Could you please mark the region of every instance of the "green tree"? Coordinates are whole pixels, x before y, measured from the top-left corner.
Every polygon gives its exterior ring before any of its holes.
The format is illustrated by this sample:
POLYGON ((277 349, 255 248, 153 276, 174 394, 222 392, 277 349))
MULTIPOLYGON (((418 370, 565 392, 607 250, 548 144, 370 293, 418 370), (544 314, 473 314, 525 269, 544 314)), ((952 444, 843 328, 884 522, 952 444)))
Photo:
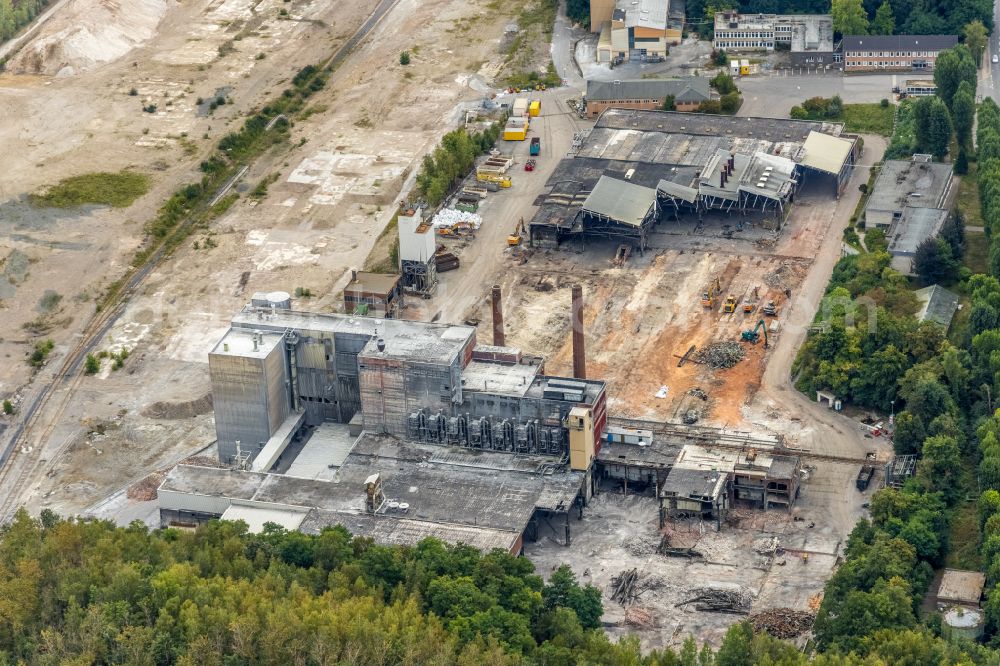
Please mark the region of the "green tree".
POLYGON ((921 150, 932 154, 939 159, 947 153, 952 133, 951 119, 945 103, 939 97, 924 97, 919 100, 915 107, 916 125, 916 140, 921 150))
POLYGON ((661 108, 665 111, 676 111, 676 104, 674 95, 667 95, 665 98, 661 108))
POLYGON ((93 353, 88 353, 85 360, 85 373, 92 375, 97 373, 100 369, 100 361, 93 353))
POLYGON ((969 49, 970 54, 977 65, 981 63, 981 59, 987 43, 988 32, 982 21, 976 19, 965 25, 963 30, 964 42, 965 46, 969 49))
POLYGON ((934 80, 937 87, 937 97, 944 101, 947 108, 951 109, 954 96, 962 81, 967 81, 975 92, 977 69, 967 47, 960 45, 940 52, 935 62, 934 75, 934 80))
POLYGON ((410 64, 410 53, 407 51, 402 51, 399 56, 399 64, 405 66, 410 64))
POLYGON ((971 136, 975 113, 975 87, 964 80, 960 84, 952 100, 951 115, 957 140, 961 148, 971 147, 971 136))
POLYGON ((877 10, 874 18, 871 24, 871 33, 877 35, 892 35, 895 27, 895 21, 893 11, 888 0, 884 0, 877 10))
POLYGON ((905 455, 918 453, 922 448, 923 442, 926 437, 926 431, 922 420, 908 411, 902 411, 895 417, 895 430, 893 438, 894 449, 897 455, 905 455))
POLYGON ((944 240, 936 237, 926 239, 917 246, 913 261, 913 268, 925 283, 930 284, 941 282, 950 282, 954 280, 957 274, 958 264, 953 257, 951 246, 944 240))
POLYGON ((581 625, 585 628, 596 628, 600 626, 600 619, 603 613, 600 591, 591 586, 580 587, 572 570, 566 565, 561 565, 551 576, 548 583, 541 592, 545 608, 551 610, 559 607, 571 609, 576 613, 581 625))
POLYGON ((729 74, 723 71, 715 75, 710 81, 710 86, 716 89, 722 96, 733 92, 737 92, 737 88, 733 77, 729 74))
POLYGON ((960 449, 955 438, 941 435, 928 437, 924 442, 922 452, 922 457, 919 464, 919 472, 932 491, 944 493, 946 497, 953 498, 960 488, 959 477, 962 467, 962 461, 960 449))
POLYGON ((965 219, 961 211, 955 210, 947 219, 939 233, 939 237, 947 242, 951 249, 952 255, 955 259, 960 259, 964 256, 966 243, 965 234, 965 219))
POLYGON ((14 408, 12 402, 8 399, 3 400, 3 414, 10 415, 14 413, 14 408))
POLYGON ((868 19, 861 0, 832 0, 831 12, 833 23, 834 31, 842 35, 863 35, 868 34, 868 19))

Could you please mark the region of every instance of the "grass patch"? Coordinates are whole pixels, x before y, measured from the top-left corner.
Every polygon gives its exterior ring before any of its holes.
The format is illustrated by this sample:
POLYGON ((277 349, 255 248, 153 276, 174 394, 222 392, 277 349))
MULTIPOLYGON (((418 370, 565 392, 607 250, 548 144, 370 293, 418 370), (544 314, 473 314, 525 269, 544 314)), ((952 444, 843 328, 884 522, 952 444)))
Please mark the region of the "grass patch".
POLYGON ((37 207, 62 208, 71 208, 89 204, 104 205, 119 208, 127 207, 149 190, 149 177, 144 174, 126 170, 117 173, 101 172, 81 175, 68 178, 44 191, 29 196, 30 202, 37 207))
POLYGON ((975 232, 966 230, 966 241, 965 254, 962 263, 974 273, 979 273, 988 274, 989 250, 989 241, 984 232, 975 232))
POLYGON ((957 206, 964 216, 967 226, 985 227, 982 215, 979 189, 977 185, 978 179, 978 163, 970 161, 968 173, 960 178, 957 199, 957 206))
POLYGON ((956 507, 953 512, 950 525, 949 543, 951 547, 946 557, 945 566, 949 568, 972 570, 981 570, 981 561, 979 550, 980 535, 978 510, 976 501, 967 501, 956 507))
POLYGON ((876 134, 889 137, 893 132, 894 106, 890 104, 884 107, 877 103, 865 103, 861 104, 845 104, 840 119, 845 125, 845 131, 853 133, 876 134))

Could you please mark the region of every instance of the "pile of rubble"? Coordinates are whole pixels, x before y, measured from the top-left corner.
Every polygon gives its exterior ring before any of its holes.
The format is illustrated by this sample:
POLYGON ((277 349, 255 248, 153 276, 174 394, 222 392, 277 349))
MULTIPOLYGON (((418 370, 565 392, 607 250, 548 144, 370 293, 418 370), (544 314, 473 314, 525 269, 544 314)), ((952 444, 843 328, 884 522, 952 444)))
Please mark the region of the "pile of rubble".
POLYGON ((645 608, 633 606, 626 609, 624 615, 624 623, 627 625, 642 628, 652 628, 655 624, 655 617, 651 611, 645 608))
POLYGON ((720 341, 712 344, 697 351, 695 357, 698 362, 706 364, 715 369, 730 368, 734 366, 744 358, 745 352, 743 346, 736 342, 732 341, 720 341))
POLYGON ((790 265, 783 263, 774 271, 764 276, 764 281, 769 287, 783 290, 787 288, 789 279, 794 279, 795 275, 793 268, 790 265))
POLYGON ((166 476, 166 472, 162 471, 157 471, 128 487, 126 494, 127 498, 136 501, 152 501, 157 499, 157 490, 166 476))
POLYGON ((637 557, 642 557, 656 553, 660 544, 658 540, 654 537, 647 537, 640 535, 636 535, 626 539, 622 544, 623 548, 630 554, 637 557))
POLYGON ((756 613, 750 617, 750 622, 755 632, 763 631, 779 639, 791 639, 809 631, 816 617, 812 612, 798 611, 788 608, 776 608, 756 613))
POLYGON ((677 604, 676 607, 682 607, 693 603, 697 611, 719 612, 741 614, 748 614, 754 597, 751 591, 742 587, 724 589, 716 588, 695 588, 689 591, 690 598, 677 604))

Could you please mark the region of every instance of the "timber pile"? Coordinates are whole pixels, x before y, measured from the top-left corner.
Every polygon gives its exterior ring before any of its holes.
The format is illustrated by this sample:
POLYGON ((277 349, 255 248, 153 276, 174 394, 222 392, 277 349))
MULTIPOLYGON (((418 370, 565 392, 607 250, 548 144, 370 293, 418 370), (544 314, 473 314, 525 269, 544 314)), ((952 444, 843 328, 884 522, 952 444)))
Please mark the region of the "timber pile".
POLYGON ((690 591, 690 598, 675 605, 677 607, 682 607, 693 603, 696 610, 700 611, 742 614, 748 614, 753 600, 753 594, 744 588, 732 589, 696 588, 690 591))
POLYGON ((639 590, 637 590, 638 572, 634 567, 632 570, 625 571, 611 579, 611 599, 624 606, 636 600, 639 590))
POLYGON ((750 617, 750 622, 755 632, 763 631, 779 639, 791 639, 809 631, 814 623, 815 614, 803 611, 798 611, 788 608, 776 608, 756 613, 750 617))
POLYGON ((720 341, 698 350, 695 356, 696 360, 702 363, 706 364, 715 369, 731 368, 744 358, 745 352, 743 346, 736 342, 730 341, 720 341))

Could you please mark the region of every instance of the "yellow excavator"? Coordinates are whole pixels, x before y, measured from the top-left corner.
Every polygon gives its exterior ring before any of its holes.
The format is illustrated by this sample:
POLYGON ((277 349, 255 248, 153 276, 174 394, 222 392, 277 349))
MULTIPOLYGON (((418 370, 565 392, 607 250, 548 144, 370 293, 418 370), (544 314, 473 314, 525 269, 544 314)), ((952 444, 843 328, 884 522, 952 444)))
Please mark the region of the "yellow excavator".
POLYGON ((516 247, 521 245, 524 228, 524 221, 522 216, 519 220, 512 234, 507 237, 507 247, 516 247))
POLYGON ((717 278, 714 283, 710 285, 708 291, 704 292, 701 299, 701 305, 706 308, 713 308, 715 303, 715 298, 721 289, 721 285, 719 279, 717 278))

